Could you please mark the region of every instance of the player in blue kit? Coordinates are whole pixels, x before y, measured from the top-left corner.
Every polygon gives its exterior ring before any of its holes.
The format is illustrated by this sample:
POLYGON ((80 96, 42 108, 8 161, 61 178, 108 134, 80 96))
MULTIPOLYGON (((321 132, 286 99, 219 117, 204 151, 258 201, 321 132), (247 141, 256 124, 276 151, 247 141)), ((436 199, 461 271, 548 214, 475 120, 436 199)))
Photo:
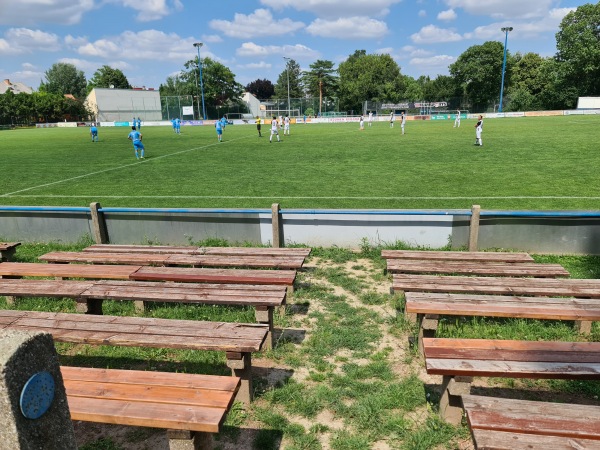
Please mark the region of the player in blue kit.
POLYGON ((178 118, 176 118, 175 121, 175 131, 177 134, 181 134, 181 120, 178 118))
POLYGON ((96 124, 97 123, 92 123, 90 130, 90 133, 92 142, 97 142, 98 140, 98 130, 96 124))
POLYGON ((223 124, 221 120, 217 120, 215 123, 215 127, 218 138, 218 142, 222 142, 223 124))
POLYGON ((128 139, 132 141, 133 143, 136 159, 144 159, 145 148, 142 142, 142 134, 138 131, 137 131, 135 126, 132 126, 132 131, 128 134, 128 139))

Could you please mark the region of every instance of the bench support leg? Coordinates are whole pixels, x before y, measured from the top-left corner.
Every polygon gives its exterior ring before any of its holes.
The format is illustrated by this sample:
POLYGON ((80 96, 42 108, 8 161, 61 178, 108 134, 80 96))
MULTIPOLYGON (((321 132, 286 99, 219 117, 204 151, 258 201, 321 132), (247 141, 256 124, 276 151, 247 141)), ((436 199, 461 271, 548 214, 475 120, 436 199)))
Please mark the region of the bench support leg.
POLYGON ((577 330, 580 334, 590 334, 591 332, 592 325, 592 321, 575 321, 575 326, 577 330))
POLYGON ((99 315, 103 314, 102 308, 103 300, 101 299, 76 299, 76 310, 78 313, 99 315))
MULTIPOLYGON (((8 306, 14 306, 16 301, 16 296, 5 296, 6 302, 8 306)), ((0 275, 0 279, 19 279, 23 277, 14 276, 11 276, 7 275, 3 276, 0 275)))
POLYGON ((227 366, 232 369, 232 375, 236 377, 240 377, 241 381, 240 388, 236 396, 236 400, 249 405, 253 398, 252 383, 251 360, 251 352, 243 353, 233 353, 227 352, 227 366))
POLYGON ((16 248, 12 248, 2 251, 0 251, 0 261, 11 261, 15 253, 16 248))
POLYGON ((169 440, 169 450, 210 450, 213 448, 212 443, 212 438, 210 433, 186 431, 182 430, 168 430, 167 433, 169 440))
POLYGON ((146 308, 145 306, 145 302, 142 300, 138 300, 134 301, 134 306, 135 312, 140 314, 144 312, 146 308))
POLYGON ((470 394, 470 388, 473 377, 454 377, 444 375, 442 386, 443 391, 439 407, 440 414, 443 420, 454 425, 458 425, 461 423, 463 414, 462 401, 460 396, 466 394, 470 394))
POLYGON ((419 328, 418 341, 418 348, 421 355, 424 355, 423 338, 435 337, 438 325, 439 319, 439 315, 425 314, 427 315, 419 314, 417 320, 419 328))
POLYGON ((267 350, 271 350, 274 345, 274 337, 273 310, 273 306, 257 306, 255 313, 256 320, 258 323, 267 325, 269 330, 268 334, 265 340, 264 349, 267 350))

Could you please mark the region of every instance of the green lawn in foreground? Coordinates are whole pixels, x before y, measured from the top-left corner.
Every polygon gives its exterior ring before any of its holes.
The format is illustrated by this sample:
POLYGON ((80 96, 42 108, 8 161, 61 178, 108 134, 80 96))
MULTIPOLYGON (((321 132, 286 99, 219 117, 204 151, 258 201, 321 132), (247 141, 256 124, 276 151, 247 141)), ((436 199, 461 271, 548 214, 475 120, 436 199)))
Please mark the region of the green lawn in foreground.
POLYGON ((484 147, 474 147, 474 120, 463 120, 460 130, 452 128, 452 121, 409 121, 402 137, 399 123, 392 130, 386 121, 359 132, 358 124, 292 125, 292 136, 282 136, 283 142, 268 144, 268 126, 263 126, 263 138, 259 140, 254 126, 228 126, 219 145, 213 127, 183 127, 181 136, 175 135, 170 127, 142 127, 148 157, 143 163, 135 160, 131 144, 127 139, 129 128, 100 128, 100 143, 90 143, 89 129, 31 129, 0 132, 0 158, 2 170, 0 181, 0 205, 43 205, 84 206, 98 200, 103 206, 217 208, 269 208, 272 203, 279 202, 283 208, 464 209, 478 203, 485 209, 597 209, 600 197, 600 183, 597 176, 600 159, 596 137, 600 118, 591 115, 541 118, 486 119, 483 136, 484 147))

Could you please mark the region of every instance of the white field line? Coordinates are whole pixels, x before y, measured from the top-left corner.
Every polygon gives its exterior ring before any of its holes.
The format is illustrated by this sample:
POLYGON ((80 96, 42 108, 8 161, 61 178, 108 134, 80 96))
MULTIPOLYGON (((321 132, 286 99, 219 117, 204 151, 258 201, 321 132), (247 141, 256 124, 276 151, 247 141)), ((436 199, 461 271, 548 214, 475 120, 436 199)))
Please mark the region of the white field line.
MULTIPOLYGON (((100 174, 123 169, 132 166, 150 162, 161 159, 193 151, 200 150, 220 145, 218 142, 204 146, 183 150, 165 155, 154 157, 148 160, 138 161, 120 166, 93 172, 52 182, 39 185, 4 194, 0 194, 0 197, 5 197, 16 196, 15 194, 55 185, 72 181, 100 174)), ((248 138, 248 136, 225 141, 222 144, 248 138)), ((77 196, 57 196, 64 198, 77 198, 77 196)), ((36 197, 47 197, 45 196, 41 195, 36 197)))
POLYGON ((540 199, 554 199, 559 200, 563 199, 570 200, 576 199, 587 200, 600 200, 600 196, 483 196, 458 196, 454 197, 444 196, 437 197, 429 196, 415 197, 417 196, 396 196, 392 197, 376 196, 305 196, 281 196, 277 195, 269 196, 221 196, 217 195, 197 196, 179 196, 175 195, 163 196, 99 195, 29 195, 5 194, 0 197, 29 198, 88 198, 92 197, 96 198, 119 199, 235 199, 317 199, 322 199, 375 200, 465 200, 476 199, 491 200, 540 199))

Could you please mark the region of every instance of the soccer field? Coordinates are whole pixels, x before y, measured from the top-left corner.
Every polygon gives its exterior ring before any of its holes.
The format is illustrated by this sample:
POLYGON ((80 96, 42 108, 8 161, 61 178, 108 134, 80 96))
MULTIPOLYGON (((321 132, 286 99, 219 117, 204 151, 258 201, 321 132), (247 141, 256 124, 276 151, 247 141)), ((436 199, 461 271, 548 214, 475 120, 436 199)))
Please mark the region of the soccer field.
POLYGON ((358 124, 298 124, 291 127, 292 136, 282 136, 282 143, 269 143, 269 126, 263 126, 263 138, 258 138, 255 126, 228 126, 224 132, 223 143, 219 144, 213 127, 182 127, 182 135, 176 135, 170 127, 142 127, 147 158, 141 162, 135 159, 127 128, 99 128, 99 142, 92 144, 88 128, 40 129, 0 131, 0 157, 2 174, 0 184, 0 205, 85 206, 96 200, 106 207, 213 208, 268 208, 277 201, 285 208, 436 209, 464 209, 478 203, 485 209, 599 209, 600 197, 598 132, 600 117, 590 115, 540 118, 486 119, 482 147, 474 146, 474 120, 463 120, 460 129, 454 129, 452 121, 408 121, 404 137, 397 122, 392 130, 387 122, 376 123, 360 132, 358 124))

